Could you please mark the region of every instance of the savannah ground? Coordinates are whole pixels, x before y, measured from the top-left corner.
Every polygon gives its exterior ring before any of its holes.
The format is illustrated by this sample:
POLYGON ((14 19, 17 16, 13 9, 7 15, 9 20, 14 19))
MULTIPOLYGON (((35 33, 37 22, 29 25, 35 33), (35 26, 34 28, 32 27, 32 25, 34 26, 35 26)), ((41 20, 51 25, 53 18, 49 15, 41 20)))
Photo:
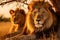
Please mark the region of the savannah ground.
POLYGON ((8 34, 8 32, 11 26, 12 26, 10 22, 0 22, 0 36, 2 36, 8 34))

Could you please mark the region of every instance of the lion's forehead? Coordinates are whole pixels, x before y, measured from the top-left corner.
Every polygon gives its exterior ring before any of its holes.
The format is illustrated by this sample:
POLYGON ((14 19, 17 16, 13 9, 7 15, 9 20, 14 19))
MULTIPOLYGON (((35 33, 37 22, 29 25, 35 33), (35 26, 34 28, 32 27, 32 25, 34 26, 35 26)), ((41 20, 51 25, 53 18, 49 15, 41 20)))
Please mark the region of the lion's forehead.
POLYGON ((42 21, 46 20, 49 16, 49 13, 43 10, 40 10, 42 11, 38 13, 38 10, 36 14, 34 12, 32 15, 33 17, 32 18, 36 21, 38 19, 42 20, 42 21), (44 12, 46 13, 43 13, 44 12), (35 15, 35 16, 34 17, 34 15, 35 15))
POLYGON ((38 12, 42 13, 43 12, 47 12, 47 10, 43 7, 41 8, 36 8, 32 11, 34 12, 38 12))
POLYGON ((39 9, 36 9, 32 11, 33 16, 34 15, 38 15, 37 16, 43 15, 43 16, 48 14, 48 11, 43 8, 39 9))

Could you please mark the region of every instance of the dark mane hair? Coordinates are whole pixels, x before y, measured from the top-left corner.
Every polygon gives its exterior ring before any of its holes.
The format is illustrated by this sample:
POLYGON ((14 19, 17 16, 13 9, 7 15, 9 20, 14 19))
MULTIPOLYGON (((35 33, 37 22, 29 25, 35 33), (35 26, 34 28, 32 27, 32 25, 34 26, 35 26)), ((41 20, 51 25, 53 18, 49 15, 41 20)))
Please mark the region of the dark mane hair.
POLYGON ((23 13, 21 14, 25 15, 25 11, 22 9, 17 8, 15 11, 15 13, 19 12, 17 13, 23 13))

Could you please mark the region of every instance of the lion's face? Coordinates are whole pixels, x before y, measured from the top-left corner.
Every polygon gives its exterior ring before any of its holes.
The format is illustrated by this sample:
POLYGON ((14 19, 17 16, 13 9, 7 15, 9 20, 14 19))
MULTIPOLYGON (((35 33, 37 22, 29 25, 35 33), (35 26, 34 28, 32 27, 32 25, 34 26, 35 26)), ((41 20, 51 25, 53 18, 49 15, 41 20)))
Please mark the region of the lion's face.
POLYGON ((15 10, 10 10, 10 13, 12 17, 12 21, 11 19, 12 22, 13 20, 14 24, 19 24, 20 26, 24 25, 25 21, 25 11, 22 9, 17 9, 14 11, 15 10), (22 20, 23 20, 23 21, 22 22, 22 20))
POLYGON ((20 9, 22 10, 19 10, 15 11, 15 14, 14 23, 19 24, 20 23, 24 23, 25 21, 24 22, 25 18, 25 14, 24 10, 20 9), (22 20, 23 20, 23 21, 22 22, 22 20))
POLYGON ((32 12, 32 16, 33 22, 35 26, 35 28, 39 28, 41 31, 42 27, 43 29, 46 23, 48 18, 49 18, 49 14, 47 10, 44 8, 42 7, 38 9, 36 7, 32 12))

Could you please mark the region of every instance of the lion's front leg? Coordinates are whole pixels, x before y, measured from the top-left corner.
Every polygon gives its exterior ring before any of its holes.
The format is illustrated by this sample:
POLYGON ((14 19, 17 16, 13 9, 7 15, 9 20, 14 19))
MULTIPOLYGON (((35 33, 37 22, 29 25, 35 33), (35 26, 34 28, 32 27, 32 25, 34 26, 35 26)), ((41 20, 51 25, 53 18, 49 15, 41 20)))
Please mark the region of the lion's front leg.
POLYGON ((43 40, 47 40, 46 36, 47 35, 43 34, 43 40))
POLYGON ((12 27, 11 25, 10 29, 8 33, 10 34, 18 31, 18 24, 15 24, 13 18, 11 16, 10 20, 12 27))
POLYGON ((54 35, 52 34, 50 34, 50 40, 54 40, 54 35))
POLYGON ((15 26, 14 32, 17 32, 18 30, 18 24, 13 25, 15 26))
POLYGON ((15 24, 10 28, 9 33, 13 33, 18 31, 18 26, 19 25, 15 24))
POLYGON ((55 34, 51 34, 50 36, 50 40, 58 40, 57 37, 56 32, 55 34))

